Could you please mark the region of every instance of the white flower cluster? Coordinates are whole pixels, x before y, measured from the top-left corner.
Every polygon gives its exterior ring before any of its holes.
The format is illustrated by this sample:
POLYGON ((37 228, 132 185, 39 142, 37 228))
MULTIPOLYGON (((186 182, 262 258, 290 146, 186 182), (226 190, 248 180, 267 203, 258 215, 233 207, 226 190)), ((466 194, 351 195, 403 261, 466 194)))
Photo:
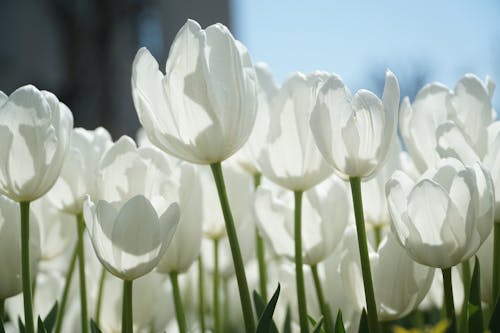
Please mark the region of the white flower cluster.
POLYGON ((52 94, 28 84, 7 95, 0 91, 0 302, 5 307, 6 329, 17 330, 18 315, 30 333, 30 315, 45 317, 55 302, 59 302, 55 332, 88 332, 91 318, 103 332, 223 331, 223 326, 253 331, 256 318, 248 299, 249 290, 257 290, 266 303, 279 282, 282 290, 273 318, 280 328, 290 310, 292 330, 310 331, 307 317, 324 318, 323 327, 327 333, 333 332, 333 320, 341 310, 346 331, 356 332, 364 308, 375 322, 392 322, 417 311, 424 313, 449 301, 446 277, 452 267, 463 267, 454 278, 454 308, 466 310, 471 282, 470 259, 477 255, 480 263, 480 298, 491 311, 496 303, 500 282, 500 252, 494 255, 493 248, 500 245, 500 128, 491 101, 495 85, 489 77, 484 82, 470 73, 460 79, 453 90, 437 82, 424 86, 411 104, 407 97, 401 102, 397 77, 388 69, 381 98, 366 89, 352 94, 338 75, 326 72, 294 73, 278 88, 267 66, 253 63, 247 50, 221 23, 204 29, 189 19, 176 36, 163 73, 146 47, 139 50, 132 65, 132 97, 142 127, 136 141, 124 135, 114 143, 105 128, 90 129, 74 128, 71 111, 52 94), (360 181, 363 206, 356 195, 356 184, 360 181), (441 274, 434 274, 437 267, 443 272, 445 289, 443 298, 441 274), (80 272, 80 288, 70 282, 80 272), (20 216, 18 204, 30 210, 20 216), (372 292, 377 313, 370 310, 372 292))

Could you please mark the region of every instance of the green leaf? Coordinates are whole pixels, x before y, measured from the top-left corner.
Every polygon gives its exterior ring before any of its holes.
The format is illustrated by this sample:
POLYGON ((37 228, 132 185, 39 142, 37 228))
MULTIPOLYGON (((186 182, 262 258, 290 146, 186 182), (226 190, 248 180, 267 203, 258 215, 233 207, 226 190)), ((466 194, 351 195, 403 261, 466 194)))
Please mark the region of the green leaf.
POLYGON ((365 309, 363 309, 360 319, 358 333, 369 333, 368 321, 367 314, 365 309))
POLYGON ((336 320, 334 331, 334 333, 345 333, 345 327, 343 323, 342 314, 341 310, 339 309, 336 320))
POLYGON ((3 324, 3 320, 0 320, 0 333, 5 333, 5 330, 3 324))
POLYGON ((90 321, 90 329, 91 333, 102 333, 102 332, 99 328, 96 323, 92 318, 90 321))
POLYGON ((18 317, 18 321, 19 331, 21 333, 25 333, 25 327, 20 317, 18 317))
POLYGON ((480 266, 479 261, 476 256, 475 261, 474 270, 472 276, 469 295, 468 310, 469 332, 483 332, 484 328, 483 319, 483 315, 481 305, 480 282, 480 266))
POLYGON ((255 290, 253 292, 254 305, 257 317, 260 318, 266 306, 266 302, 265 301, 259 293, 255 290))
POLYGON ((317 333, 324 332, 324 329, 323 331, 322 326, 324 319, 322 316, 318 321, 316 325, 314 327, 312 331, 312 333, 317 333))
POLYGON ((312 317, 309 315, 307 316, 309 321, 314 328, 319 327, 320 330, 317 332, 325 333, 323 329, 322 330, 322 325, 324 318, 322 317, 317 321, 312 317), (322 323, 319 325, 318 327, 318 323, 322 323))
POLYGON ((498 298, 492 314, 491 319, 490 317, 489 327, 488 327, 491 332, 500 332, 500 298, 498 298))
POLYGON ((47 331, 42 320, 40 316, 38 318, 37 329, 37 333, 47 333, 47 331))
POLYGON ((280 285, 278 282, 278 286, 275 292, 266 306, 259 319, 257 328, 256 333, 278 332, 276 327, 272 319, 273 314, 279 297, 280 289, 280 285))
POLYGON ((287 308, 285 318, 283 325, 283 333, 292 333, 291 324, 291 315, 290 306, 287 306, 287 308))
POLYGON ((43 324, 47 332, 47 333, 51 333, 53 330, 55 326, 58 312, 58 304, 56 301, 55 303, 48 314, 45 318, 43 322, 43 324))

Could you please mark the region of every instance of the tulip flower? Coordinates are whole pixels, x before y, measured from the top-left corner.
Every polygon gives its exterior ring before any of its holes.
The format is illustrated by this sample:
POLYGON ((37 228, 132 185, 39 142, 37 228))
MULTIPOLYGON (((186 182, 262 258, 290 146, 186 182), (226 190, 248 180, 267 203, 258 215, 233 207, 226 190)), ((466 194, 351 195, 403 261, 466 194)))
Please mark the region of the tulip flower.
POLYGON ((310 124, 314 138, 319 150, 330 165, 334 167, 334 171, 343 178, 360 177, 365 178, 371 176, 377 168, 382 166, 395 135, 399 97, 399 87, 396 78, 392 72, 387 71, 385 85, 382 100, 369 91, 360 89, 353 97, 339 76, 332 75, 325 81, 318 93, 317 100, 311 115, 310 124))
POLYGON ((16 90, 6 99, 0 97, 0 132, 2 149, 0 149, 0 192, 18 202, 32 201, 44 195, 53 185, 59 175, 70 141, 70 135, 73 124, 73 118, 70 110, 51 93, 46 91, 40 91, 33 86, 27 85, 16 90))
MULTIPOLYGON (((485 153, 487 139, 486 128, 494 119, 494 111, 492 110, 491 99, 494 89, 494 82, 487 78, 485 83, 472 74, 467 74, 458 81, 454 91, 439 83, 434 83, 427 85, 419 91, 414 102, 410 104, 409 99, 405 98, 401 106, 400 115, 400 131, 405 144, 418 169, 422 174, 429 168, 433 168, 440 158, 440 154, 436 150, 439 138, 442 134, 436 132, 446 132, 449 128, 437 130, 442 125, 448 121, 452 121, 465 138, 468 144, 473 147, 481 158, 485 153)), ((456 133, 450 133, 452 141, 457 139, 456 133)), ((456 146, 459 141, 453 141, 456 146)))
POLYGON ((204 31, 196 21, 188 20, 178 33, 173 42, 166 64, 165 75, 158 70, 158 64, 146 48, 141 48, 136 55, 132 68, 132 94, 139 119, 152 143, 170 154, 187 161, 200 164, 210 164, 223 161, 237 151, 247 140, 252 130, 256 115, 256 94, 255 73, 245 47, 236 41, 226 27, 221 24, 211 25, 204 31))
POLYGON ((416 183, 401 171, 396 171, 386 186, 387 199, 394 229, 401 243, 406 249, 412 258, 423 265, 439 268, 449 268, 473 256, 491 231, 494 212, 493 206, 494 200, 493 187, 490 174, 478 163, 468 168, 458 160, 450 158, 439 161, 436 169, 427 171, 416 183))
POLYGON ((98 184, 98 193, 97 197, 110 202, 127 200, 139 194, 144 196, 151 201, 155 201, 156 204, 161 204, 164 209, 170 203, 176 201, 178 186, 173 178, 173 169, 174 167, 166 154, 154 147, 137 147, 135 142, 129 136, 122 136, 104 153, 100 161, 99 170, 97 178, 98 184))
POLYGON ((61 170, 59 178, 52 189, 48 194, 50 198, 59 209, 68 213, 75 215, 82 212, 83 201, 88 193, 93 199, 97 198, 97 177, 99 169, 99 161, 106 149, 110 147, 112 143, 110 135, 106 129, 100 127, 92 131, 81 128, 74 128, 71 134, 71 141, 68 152, 61 170))
POLYGON ((21 233, 23 292, 25 311, 25 325, 27 333, 34 333, 34 325, 32 309, 29 258, 29 206, 30 202, 44 195, 54 184, 59 174, 70 140, 70 131, 73 126, 73 118, 70 110, 51 93, 46 91, 40 91, 31 84, 17 89, 8 97, 0 91, 0 193, 20 203, 21 223, 21 233))
POLYGON ((107 270, 124 281, 122 321, 122 332, 132 333, 132 320, 133 316, 132 303, 132 281, 142 276, 154 269, 165 252, 175 232, 179 219, 179 208, 177 203, 173 203, 160 215, 150 201, 140 194, 124 202, 116 202, 110 203, 106 201, 100 200, 95 205, 88 196, 84 204, 84 213, 85 219, 89 225, 89 233, 96 253, 100 261, 107 270))
MULTIPOLYGON (((426 295, 433 281, 434 269, 422 265, 415 262, 398 243, 394 235, 390 231, 382 240, 377 250, 371 250, 370 257, 375 293, 377 304, 378 317, 382 322, 394 320, 404 317, 416 308, 426 295)), ((360 313, 365 306, 365 299, 361 282, 362 278, 354 232, 351 228, 346 234, 344 242, 344 251, 340 268, 344 286, 351 300, 356 306, 360 313)))
POLYGON ((395 136, 397 119, 397 112, 399 101, 399 84, 393 73, 388 70, 386 74, 386 78, 382 100, 368 90, 359 90, 353 97, 339 76, 332 75, 325 81, 318 93, 315 105, 310 118, 310 125, 318 148, 326 160, 340 177, 350 180, 358 237, 361 264, 366 298, 368 322, 371 332, 378 332, 378 322, 368 254, 361 190, 361 179, 373 176, 377 169, 383 165, 395 136))
POLYGON ((264 176, 277 184, 293 191, 304 191, 326 179, 333 172, 322 156, 314 142, 313 133, 307 123, 314 105, 317 91, 323 82, 328 78, 328 74, 323 72, 316 72, 306 75, 299 73, 294 73, 284 82, 275 99, 271 110, 269 128, 267 135, 267 143, 262 150, 258 160, 264 176))
POLYGON ((491 231, 494 215, 494 194, 493 185, 490 174, 478 163, 468 167, 458 160, 450 158, 441 160, 435 169, 428 170, 416 183, 402 172, 397 171, 386 185, 386 190, 389 209, 392 219, 392 225, 400 242, 414 260, 424 265, 442 269, 448 319, 454 322, 454 313, 451 280, 451 267, 467 260, 474 255, 491 231))
POLYGON ((138 195, 124 202, 108 202, 100 199, 95 205, 88 197, 84 203, 84 213, 85 219, 89 225, 89 231, 95 251, 99 259, 106 269, 123 280, 130 281, 146 274, 156 266, 169 245, 177 226, 179 218, 179 206, 175 203, 171 204, 166 211, 159 215, 150 201, 143 196, 138 195))

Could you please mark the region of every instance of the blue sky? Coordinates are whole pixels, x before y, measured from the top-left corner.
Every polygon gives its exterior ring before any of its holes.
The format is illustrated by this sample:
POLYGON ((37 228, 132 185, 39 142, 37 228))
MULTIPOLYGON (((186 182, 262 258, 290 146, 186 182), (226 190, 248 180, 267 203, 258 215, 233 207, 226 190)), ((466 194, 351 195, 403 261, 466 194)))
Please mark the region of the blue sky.
MULTIPOLYGON (((254 61, 263 61, 269 64, 278 82, 282 82, 291 72, 297 70, 308 72, 319 69, 338 73, 353 90, 361 88, 377 89, 377 80, 383 80, 385 68, 391 68, 400 79, 402 85, 411 81, 418 74, 424 73, 425 82, 440 81, 452 87, 463 74, 471 72, 482 78, 488 73, 500 85, 500 2, 493 0, 463 1, 442 0, 396 1, 383 0, 373 1, 350 1, 246 0, 232 0, 233 32, 249 49, 254 61)), ((494 104, 500 108, 500 86, 495 93, 494 104)), ((402 86, 403 92, 409 88, 402 86)))

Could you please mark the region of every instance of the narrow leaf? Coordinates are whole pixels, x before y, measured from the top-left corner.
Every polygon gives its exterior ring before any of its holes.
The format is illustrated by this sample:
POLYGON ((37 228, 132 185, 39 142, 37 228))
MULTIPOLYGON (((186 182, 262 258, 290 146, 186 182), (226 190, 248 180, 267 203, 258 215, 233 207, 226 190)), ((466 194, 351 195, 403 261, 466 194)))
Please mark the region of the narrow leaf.
POLYGON ((480 282, 480 266, 479 261, 476 256, 475 263, 470 286, 469 298, 468 309, 469 332, 483 332, 484 328, 482 310, 481 305, 480 282))
POLYGON ((102 333, 102 332, 99 328, 96 323, 92 318, 90 322, 90 327, 91 333, 102 333))
POLYGON ((319 318, 321 319, 317 321, 311 316, 309 315, 307 316, 309 321, 314 328, 318 327, 319 329, 319 331, 317 332, 325 333, 323 328, 321 324, 323 323, 324 318, 322 317, 319 318), (321 323, 319 326, 318 323, 321 323))
POLYGON ((345 327, 343 323, 342 314, 341 310, 339 309, 336 320, 334 331, 334 333, 345 333, 345 327))
POLYGON ((18 321, 19 331, 21 333, 25 333, 25 327, 20 317, 18 317, 18 321))
POLYGON ((283 333, 292 333, 291 324, 291 315, 290 306, 287 306, 287 308, 285 318, 283 325, 283 333))
POLYGON ((272 319, 273 314, 279 297, 280 289, 280 283, 275 292, 269 302, 266 306, 259 319, 257 328, 256 333, 278 332, 276 327, 272 319))
POLYGON ((488 327, 491 332, 500 332, 500 298, 498 298, 492 314, 491 319, 490 317, 489 327, 488 327))
POLYGON ((45 328, 47 332, 47 333, 51 333, 53 330, 55 326, 58 312, 58 304, 56 301, 55 303, 48 314, 45 318, 43 322, 45 328))
POLYGON ((0 333, 5 333, 5 330, 3 324, 3 320, 0 320, 0 333))
POLYGON ((47 333, 47 331, 42 320, 40 316, 38 317, 37 328, 37 333, 47 333))
POLYGON ((314 327, 312 331, 312 333, 318 333, 323 332, 322 326, 324 319, 322 316, 318 321, 316 325, 314 327))
POLYGON ((265 301, 259 293, 255 290, 253 292, 254 305, 257 317, 260 318, 266 306, 266 302, 265 301))
POLYGON ((367 314, 365 309, 363 309, 360 319, 358 333, 369 333, 368 321, 367 314))

